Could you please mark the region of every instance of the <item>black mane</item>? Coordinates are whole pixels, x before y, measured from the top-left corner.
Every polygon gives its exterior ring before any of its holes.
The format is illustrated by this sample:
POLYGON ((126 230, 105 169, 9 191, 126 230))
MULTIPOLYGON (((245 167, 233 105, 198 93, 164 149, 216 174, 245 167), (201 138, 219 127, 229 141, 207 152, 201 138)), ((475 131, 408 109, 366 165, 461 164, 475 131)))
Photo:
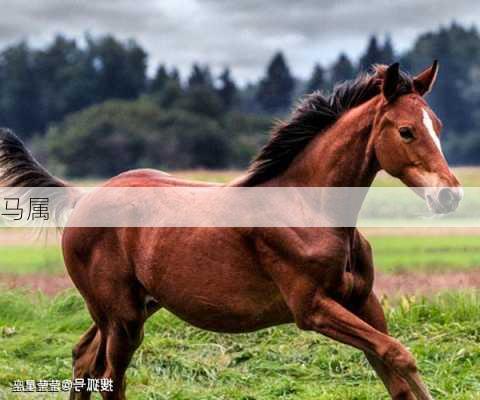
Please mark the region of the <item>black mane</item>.
MULTIPOLYGON (((272 130, 271 138, 253 161, 250 166, 246 180, 241 185, 246 186, 255 186, 275 177, 285 171, 293 160, 307 145, 315 136, 336 122, 343 113, 371 99, 380 93, 386 66, 382 65, 376 65, 372 74, 360 74, 357 78, 335 86, 331 94, 326 95, 319 90, 305 97, 296 108, 288 121, 277 123, 272 130)), ((398 95, 414 92, 412 78, 405 73, 401 72, 397 91, 398 95)))

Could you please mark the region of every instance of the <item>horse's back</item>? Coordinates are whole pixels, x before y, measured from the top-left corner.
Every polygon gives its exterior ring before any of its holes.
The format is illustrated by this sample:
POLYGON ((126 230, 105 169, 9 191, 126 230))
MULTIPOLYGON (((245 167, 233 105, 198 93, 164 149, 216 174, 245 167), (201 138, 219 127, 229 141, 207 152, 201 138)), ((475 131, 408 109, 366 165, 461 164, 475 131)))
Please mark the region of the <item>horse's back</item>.
POLYGON ((103 187, 166 187, 170 186, 181 187, 195 187, 216 186, 220 186, 219 184, 207 182, 195 181, 177 178, 162 171, 153 169, 138 169, 134 170, 130 170, 122 173, 110 179, 104 183, 103 187))

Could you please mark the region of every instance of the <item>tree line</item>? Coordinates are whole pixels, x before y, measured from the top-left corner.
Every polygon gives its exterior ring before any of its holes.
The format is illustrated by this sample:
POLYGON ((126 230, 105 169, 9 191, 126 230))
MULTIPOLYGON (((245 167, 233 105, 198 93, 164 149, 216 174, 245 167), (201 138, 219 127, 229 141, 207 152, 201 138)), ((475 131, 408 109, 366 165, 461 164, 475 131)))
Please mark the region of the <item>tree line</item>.
POLYGON ((194 64, 187 76, 181 77, 178 69, 161 64, 151 78, 147 74, 148 53, 134 40, 121 41, 110 35, 99 37, 86 36, 82 44, 59 34, 45 48, 32 48, 25 42, 16 43, 0 51, 0 125, 10 127, 33 145, 35 153, 59 173, 69 176, 111 175, 133 167, 190 168, 211 168, 244 167, 268 136, 268 130, 273 117, 284 117, 298 97, 316 90, 330 91, 336 83, 353 78, 360 72, 369 70, 372 64, 400 61, 404 70, 415 73, 430 65, 433 59, 439 59, 441 66, 438 82, 428 100, 445 125, 445 151, 450 162, 468 164, 480 163, 480 68, 480 35, 475 27, 468 28, 454 24, 420 35, 409 50, 400 54, 396 52, 389 36, 383 40, 371 35, 362 54, 357 61, 342 52, 331 65, 314 64, 309 80, 296 79, 282 51, 273 55, 260 80, 242 86, 237 83, 231 70, 226 67, 217 77, 207 65, 194 64))

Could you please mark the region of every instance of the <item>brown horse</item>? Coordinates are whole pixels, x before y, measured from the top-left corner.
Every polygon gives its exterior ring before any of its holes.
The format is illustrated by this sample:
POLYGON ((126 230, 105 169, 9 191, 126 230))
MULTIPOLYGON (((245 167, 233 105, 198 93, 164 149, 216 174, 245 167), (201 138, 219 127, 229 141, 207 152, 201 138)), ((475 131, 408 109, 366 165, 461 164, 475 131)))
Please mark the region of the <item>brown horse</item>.
MULTIPOLYGON (((123 399, 125 395, 125 372, 135 351, 142 341, 144 323, 157 309, 164 308, 197 327, 220 332, 246 332, 294 321, 300 329, 312 330, 362 350, 394 399, 414 399, 427 400, 432 398, 419 375, 414 358, 398 341, 388 335, 384 314, 377 298, 372 291, 374 272, 370 245, 355 228, 69 228, 63 232, 63 252, 66 266, 73 281, 85 300, 94 322, 75 347, 73 353, 74 378, 105 377, 113 379, 115 391, 101 393, 105 399, 123 399)), ((245 176, 234 181, 228 186, 253 186, 368 187, 381 168, 411 187, 431 187, 420 193, 435 212, 447 212, 455 209, 461 197, 459 183, 449 168, 439 145, 440 122, 422 96, 429 92, 436 78, 437 62, 414 78, 400 71, 398 64, 375 67, 374 72, 338 86, 329 97, 314 92, 297 108, 290 120, 276 127, 271 139, 258 156, 245 176)), ((3 185, 67 187, 65 183, 51 176, 39 165, 11 132, 3 130, 0 144, 0 166, 4 168, 3 185)), ((106 183, 105 187, 196 186, 193 182, 183 181, 153 170, 137 170, 120 174, 106 183)), ((72 218, 88 211, 88 202, 78 194, 72 218)), ((72 393, 72 398, 89 399, 90 393, 72 393)), ((156 202, 152 196, 144 201, 156 202)))

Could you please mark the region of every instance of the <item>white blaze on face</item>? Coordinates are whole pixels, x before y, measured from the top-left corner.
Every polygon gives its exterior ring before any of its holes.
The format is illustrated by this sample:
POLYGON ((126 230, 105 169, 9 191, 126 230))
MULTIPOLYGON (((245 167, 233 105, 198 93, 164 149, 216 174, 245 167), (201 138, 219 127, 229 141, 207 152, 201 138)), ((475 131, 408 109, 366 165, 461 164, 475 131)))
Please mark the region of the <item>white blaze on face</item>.
POLYGON ((443 154, 441 146, 440 141, 435 131, 433 126, 433 122, 427 111, 424 109, 422 110, 423 116, 423 122, 425 126, 433 141, 441 153, 443 154))

